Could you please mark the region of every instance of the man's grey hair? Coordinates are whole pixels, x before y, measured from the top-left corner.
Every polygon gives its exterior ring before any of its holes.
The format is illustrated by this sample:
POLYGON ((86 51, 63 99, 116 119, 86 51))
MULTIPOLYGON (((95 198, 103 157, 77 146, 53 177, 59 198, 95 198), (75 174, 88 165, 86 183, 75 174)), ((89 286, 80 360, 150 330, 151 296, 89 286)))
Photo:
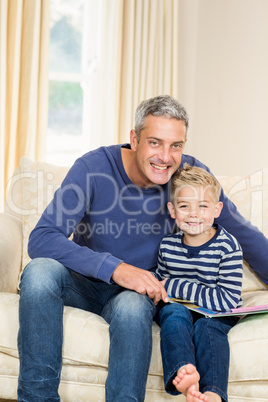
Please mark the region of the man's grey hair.
POLYGON ((141 132, 145 127, 145 120, 148 115, 161 116, 172 119, 180 120, 184 121, 186 128, 186 134, 188 129, 189 119, 187 113, 185 109, 176 99, 169 95, 160 95, 141 102, 139 106, 137 107, 135 115, 135 131, 137 136, 137 140, 139 141, 141 132))

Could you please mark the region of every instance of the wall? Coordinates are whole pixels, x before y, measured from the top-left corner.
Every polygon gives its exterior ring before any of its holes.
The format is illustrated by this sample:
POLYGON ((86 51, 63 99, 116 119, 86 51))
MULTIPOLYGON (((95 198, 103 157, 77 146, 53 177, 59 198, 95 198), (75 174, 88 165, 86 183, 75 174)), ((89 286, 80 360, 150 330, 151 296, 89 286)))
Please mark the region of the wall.
POLYGON ((268 0, 180 0, 180 44, 179 57, 180 61, 179 80, 180 101, 184 104, 190 115, 190 125, 189 138, 185 152, 193 155, 209 166, 215 175, 245 175, 259 170, 268 165, 267 153, 268 149, 268 22, 268 0))

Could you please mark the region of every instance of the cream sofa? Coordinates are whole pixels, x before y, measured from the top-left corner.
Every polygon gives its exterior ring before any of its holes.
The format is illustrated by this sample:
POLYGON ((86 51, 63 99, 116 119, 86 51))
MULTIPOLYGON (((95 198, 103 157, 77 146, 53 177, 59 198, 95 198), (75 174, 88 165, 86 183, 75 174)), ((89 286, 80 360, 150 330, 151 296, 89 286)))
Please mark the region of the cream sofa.
MULTIPOLYGON (((27 240, 30 232, 49 200, 67 172, 67 168, 58 167, 48 164, 33 162, 23 157, 10 183, 5 211, 0 217, 1 232, 0 249, 0 399, 16 400, 16 392, 19 367, 17 344, 19 295, 17 289, 19 276, 22 268, 29 260, 27 253, 27 240)), ((61 401, 105 401, 104 385, 107 374, 109 338, 108 326, 103 319, 93 314, 77 309, 66 307, 64 311, 64 330, 63 363, 60 388, 61 401)), ((229 333, 231 353, 229 384, 229 401, 234 402, 247 402, 268 401, 268 313, 244 317, 229 333)), ((219 178, 226 192, 236 204, 241 212, 268 235, 268 168, 244 178, 240 177, 219 178)), ((153 329, 153 351, 147 385, 146 401, 185 401, 184 396, 172 397, 164 392, 159 337, 159 329, 155 323, 153 329)), ((245 264, 243 286, 243 299, 245 305, 268 304, 267 286, 260 282, 253 272, 245 264)))

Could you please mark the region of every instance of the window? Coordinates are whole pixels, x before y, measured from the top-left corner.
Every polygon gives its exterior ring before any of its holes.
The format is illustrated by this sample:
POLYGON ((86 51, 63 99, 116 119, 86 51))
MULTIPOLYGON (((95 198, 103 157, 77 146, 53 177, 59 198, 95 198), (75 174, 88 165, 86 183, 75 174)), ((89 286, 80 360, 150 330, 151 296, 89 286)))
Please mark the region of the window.
POLYGON ((96 71, 98 56, 98 24, 101 6, 101 1, 96 0, 50 0, 50 37, 49 60, 49 105, 47 147, 47 161, 56 164, 70 166, 76 158, 90 149, 90 128, 92 93, 92 87, 96 71))

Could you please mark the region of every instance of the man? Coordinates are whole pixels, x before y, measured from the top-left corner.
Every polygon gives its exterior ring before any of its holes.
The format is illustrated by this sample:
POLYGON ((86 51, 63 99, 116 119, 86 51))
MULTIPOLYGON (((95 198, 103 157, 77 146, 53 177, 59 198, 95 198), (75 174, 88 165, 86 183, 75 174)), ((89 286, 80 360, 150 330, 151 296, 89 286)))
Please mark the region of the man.
MULTIPOLYGON (((171 96, 160 96, 142 102, 137 109, 135 129, 130 132, 130 144, 105 147, 90 152, 77 160, 70 170, 30 236, 29 243, 29 255, 33 259, 24 270, 20 287, 20 327, 18 341, 20 357, 20 371, 18 393, 18 401, 59 401, 58 389, 61 367, 62 333, 62 317, 64 304, 100 314, 110 325, 110 352, 108 376, 106 383, 106 401, 144 401, 146 383, 151 355, 152 339, 151 328, 157 304, 160 299, 167 301, 167 294, 163 286, 149 270, 156 266, 158 249, 161 239, 172 230, 173 224, 166 207, 168 199, 170 178, 184 162, 209 169, 191 156, 182 155, 187 138, 188 117, 184 108, 171 96), (73 233, 72 242, 67 238, 73 233)), ((267 239, 254 227, 243 219, 234 206, 222 192, 221 197, 224 207, 218 222, 236 237, 244 250, 245 257, 262 280, 268 284, 268 277, 265 264, 268 259, 267 239)))

